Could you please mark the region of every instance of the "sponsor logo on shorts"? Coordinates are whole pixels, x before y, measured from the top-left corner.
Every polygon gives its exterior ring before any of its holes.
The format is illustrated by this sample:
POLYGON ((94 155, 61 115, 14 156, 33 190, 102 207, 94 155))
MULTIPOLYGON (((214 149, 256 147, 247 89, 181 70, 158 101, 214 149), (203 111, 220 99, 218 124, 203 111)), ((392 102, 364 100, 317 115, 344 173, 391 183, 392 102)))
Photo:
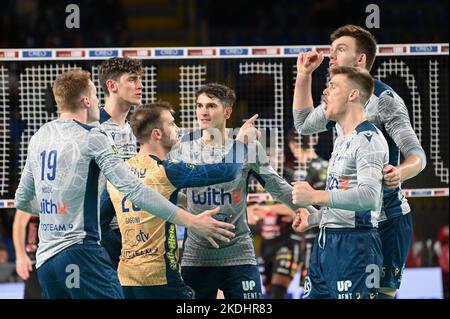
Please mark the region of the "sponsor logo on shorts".
POLYGON ((242 281, 242 287, 244 292, 243 295, 243 299, 259 299, 260 297, 260 293, 256 292, 252 292, 256 286, 256 282, 254 280, 251 280, 247 281, 242 281))
POLYGON ((352 286, 352 282, 349 280, 343 280, 341 281, 337 281, 337 290, 342 293, 338 293, 338 299, 353 299, 353 293, 348 293, 349 290, 352 286))
POLYGON ((337 281, 337 288, 339 292, 341 292, 348 291, 350 287, 351 289, 352 283, 352 282, 348 280, 344 280, 346 281, 337 281))
POLYGON ((196 167, 196 165, 191 163, 187 163, 186 166, 188 169, 194 170, 196 167))
POLYGON ((304 284, 304 289, 303 298, 307 298, 310 294, 312 289, 312 284, 309 276, 306 276, 304 284))

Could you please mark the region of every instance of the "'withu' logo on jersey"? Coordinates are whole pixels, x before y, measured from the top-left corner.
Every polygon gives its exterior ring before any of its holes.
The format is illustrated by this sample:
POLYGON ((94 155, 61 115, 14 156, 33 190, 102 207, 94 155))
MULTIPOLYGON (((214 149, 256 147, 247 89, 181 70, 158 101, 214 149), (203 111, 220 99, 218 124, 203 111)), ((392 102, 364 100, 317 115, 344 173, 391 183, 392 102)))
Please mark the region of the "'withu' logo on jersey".
POLYGON ((66 215, 67 213, 67 204, 64 200, 62 203, 59 201, 55 204, 51 199, 49 200, 43 199, 40 204, 40 213, 43 214, 51 214, 66 215))
POLYGON ((213 188, 208 188, 206 192, 198 193, 196 194, 192 191, 192 200, 194 204, 205 205, 223 205, 227 204, 231 205, 240 203, 242 199, 242 190, 235 190, 230 193, 224 191, 224 189, 217 190, 213 188))

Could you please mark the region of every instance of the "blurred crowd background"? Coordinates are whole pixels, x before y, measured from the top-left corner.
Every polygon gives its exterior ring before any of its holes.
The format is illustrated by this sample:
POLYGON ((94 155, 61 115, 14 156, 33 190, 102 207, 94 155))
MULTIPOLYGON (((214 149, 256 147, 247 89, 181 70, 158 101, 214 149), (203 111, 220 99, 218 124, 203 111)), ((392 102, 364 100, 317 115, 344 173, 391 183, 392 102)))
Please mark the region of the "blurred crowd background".
POLYGON ((423 1, 417 0, 401 0, 395 1, 381 0, 373 1, 335 0, 248 0, 244 1, 180 0, 70 0, 53 1, 49 0, 2 0, 0 4, 0 48, 79 47, 144 46, 206 46, 229 45, 289 45, 328 44, 328 36, 336 27, 349 23, 364 25, 367 14, 365 11, 368 4, 375 3, 380 7, 380 29, 371 29, 380 43, 425 43, 448 42, 448 1, 436 0, 423 1), (73 3, 79 5, 81 16, 80 29, 76 31, 65 28, 66 6, 73 3))

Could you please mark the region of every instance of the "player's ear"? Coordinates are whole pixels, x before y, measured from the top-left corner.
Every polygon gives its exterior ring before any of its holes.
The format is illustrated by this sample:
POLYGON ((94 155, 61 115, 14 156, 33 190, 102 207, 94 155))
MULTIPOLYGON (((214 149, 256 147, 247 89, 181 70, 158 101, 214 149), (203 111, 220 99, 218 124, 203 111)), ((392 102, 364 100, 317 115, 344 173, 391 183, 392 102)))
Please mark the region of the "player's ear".
POLYGON ((232 111, 232 107, 230 106, 225 106, 225 111, 224 109, 225 115, 225 119, 227 119, 227 120, 231 117, 232 111))
POLYGON ((161 139, 162 135, 161 131, 158 129, 153 129, 151 133, 151 137, 152 136, 157 140, 161 139))
POLYGON ((359 98, 360 94, 359 90, 357 89, 353 89, 352 91, 351 89, 348 100, 352 102, 359 98))
POLYGON ((367 59, 367 57, 365 53, 361 53, 358 57, 357 61, 357 65, 360 67, 365 67, 367 59))
POLYGON ((90 106, 90 101, 88 97, 86 96, 82 96, 81 101, 82 105, 87 108, 91 107, 90 106))
POLYGON ((116 93, 118 89, 118 87, 117 82, 111 79, 109 79, 106 81, 106 85, 107 87, 109 92, 111 92, 116 93))

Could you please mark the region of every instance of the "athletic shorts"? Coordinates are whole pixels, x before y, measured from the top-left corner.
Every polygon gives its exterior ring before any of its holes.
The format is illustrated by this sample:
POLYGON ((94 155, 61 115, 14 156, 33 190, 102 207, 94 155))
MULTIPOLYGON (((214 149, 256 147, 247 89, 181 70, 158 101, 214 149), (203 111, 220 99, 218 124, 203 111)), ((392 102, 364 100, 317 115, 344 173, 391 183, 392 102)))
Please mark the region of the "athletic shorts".
POLYGON ((97 244, 74 244, 54 256, 48 260, 37 269, 39 280, 43 294, 43 298, 50 299, 123 299, 123 293, 118 279, 117 272, 113 268, 109 257, 103 247, 97 244))
POLYGON ((223 292, 225 299, 262 299, 261 281, 258 266, 256 265, 239 265, 237 266, 211 267, 192 267, 188 266, 182 267, 182 276, 187 285, 191 287, 195 292, 195 299, 216 299, 218 288, 223 292))
POLYGON ((381 275, 380 287, 399 289, 403 272, 411 244, 413 231, 412 213, 408 213, 408 214, 396 217, 379 223, 378 228, 382 244, 383 258, 383 265, 381 275))
POLYGON ((322 228, 321 232, 315 241, 311 258, 311 262, 305 282, 303 298, 308 299, 373 299, 377 297, 379 284, 382 261, 382 256, 381 241, 377 229, 338 229, 322 228))

